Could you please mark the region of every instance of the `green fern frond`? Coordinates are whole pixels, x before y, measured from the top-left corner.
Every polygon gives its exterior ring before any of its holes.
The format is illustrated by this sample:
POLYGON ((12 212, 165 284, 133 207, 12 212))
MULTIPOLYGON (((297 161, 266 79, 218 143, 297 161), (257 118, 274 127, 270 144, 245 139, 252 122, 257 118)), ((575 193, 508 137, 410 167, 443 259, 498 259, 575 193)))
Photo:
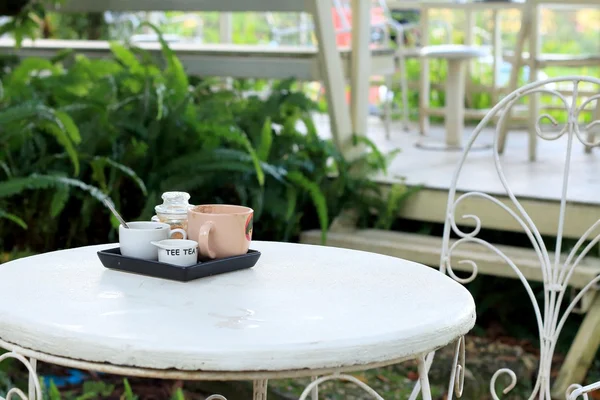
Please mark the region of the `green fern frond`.
POLYGON ((124 391, 123 396, 124 400, 137 400, 139 396, 134 395, 133 391, 131 387, 127 378, 124 378, 123 385, 124 383, 124 391))
POLYGON ((18 225, 24 229, 27 229, 27 225, 24 220, 23 220, 15 214, 9 213, 4 210, 0 209, 0 219, 6 219, 18 225))
POLYGON ((309 115, 302 115, 301 120, 305 126, 307 133, 308 137, 312 140, 319 140, 318 136, 317 129, 311 116, 309 115))
POLYGON ((14 178, 4 181, 0 181, 0 198, 4 198, 19 194, 20 194, 26 190, 47 189, 53 185, 48 184, 47 180, 43 179, 38 179, 37 177, 33 177, 28 177, 14 178))
POLYGON ((122 108, 123 107, 128 104, 143 99, 143 95, 142 94, 138 94, 126 98, 116 103, 109 105, 108 109, 111 111, 115 111, 122 108))
POLYGON ((290 221, 294 215, 296 211, 297 203, 298 193, 297 189, 293 186, 288 186, 286 191, 287 199, 287 208, 285 216, 285 221, 290 221))
POLYGON ((355 145, 359 144, 363 144, 367 146, 374 158, 374 160, 378 168, 382 170, 387 175, 387 166, 388 166, 386 157, 382 154, 378 148, 375 143, 365 136, 359 135, 353 135, 353 141, 355 145))
MULTIPOLYGON (((71 119, 67 115, 40 104, 26 104, 10 107, 4 110, 0 111, 0 126, 5 127, 11 124, 42 120, 37 124, 46 132, 54 136, 58 143, 60 143, 69 156, 75 171, 75 175, 79 175, 79 158, 71 137, 80 140, 79 132, 71 119), (66 127, 61 118, 65 120, 68 126, 66 127)), ((9 136, 15 133, 15 130, 6 130, 0 130, 0 134, 9 136)))
POLYGON ((240 183, 236 183, 234 186, 235 191, 239 199, 239 204, 247 204, 248 200, 248 193, 249 189, 246 184, 240 183))
POLYGON ((156 120, 160 120, 163 118, 165 105, 164 107, 164 94, 166 91, 166 86, 162 84, 157 84, 155 90, 156 94, 157 110, 156 120))
POLYGON ((108 191, 108 187, 107 180, 104 168, 106 164, 101 160, 93 160, 89 163, 92 170, 92 176, 91 174, 92 181, 96 183, 100 188, 104 192, 108 191))
POLYGON ((249 173, 253 172, 252 166, 246 163, 232 161, 224 164, 220 161, 216 161, 214 162, 209 162, 203 163, 194 168, 194 172, 206 173, 209 172, 236 172, 249 173))
POLYGON ((8 84, 12 85, 26 85, 30 80, 34 72, 46 71, 50 71, 53 73, 57 73, 61 72, 61 68, 55 65, 49 60, 37 57, 28 57, 23 59, 22 59, 18 66, 14 69, 10 75, 8 84))
POLYGON ((56 54, 49 59, 52 64, 57 64, 66 61, 74 55, 76 54, 75 50, 70 48, 64 48, 57 51, 56 54))
MULTIPOLYGON (((183 170, 185 174, 199 172, 236 171, 249 173, 257 171, 253 165, 254 159, 248 154, 240 150, 223 148, 219 148, 214 150, 197 152, 184 155, 176 159, 165 167, 163 171, 166 175, 180 174, 183 170)), ((260 163, 260 170, 282 183, 286 183, 285 178, 286 170, 266 163, 260 163)))
POLYGON ((62 396, 59 390, 56 386, 53 380, 51 380, 50 383, 50 387, 48 391, 49 400, 62 400, 62 396))
POLYGON ((255 220, 260 220, 262 214, 264 209, 265 199, 265 187, 257 187, 250 192, 251 200, 251 207, 254 211, 254 216, 255 220))
POLYGON ((2 161, 0 161, 0 167, 4 172, 8 178, 12 177, 12 173, 10 168, 6 162, 2 161))
POLYGON ((136 73, 143 71, 143 68, 134 53, 121 44, 115 41, 111 41, 109 45, 111 51, 117 60, 119 61, 131 71, 131 72, 136 73))
POLYGON ((182 64, 179 59, 169 46, 158 27, 151 23, 146 21, 145 21, 140 24, 140 28, 144 26, 148 27, 156 33, 159 41, 160 42, 163 55, 167 63, 167 68, 165 72, 168 82, 168 87, 172 89, 177 95, 177 97, 183 97, 188 91, 189 85, 189 81, 182 64))
MULTIPOLYGON (((51 118, 51 114, 52 113, 48 114, 48 109, 40 105, 22 104, 23 105, 13 106, 0 111, 0 126, 4 127, 8 125, 13 123, 22 122, 29 119, 34 119, 40 115, 51 118)), ((3 130, 6 135, 6 130, 3 130)))
POLYGON ((292 171, 287 174, 287 179, 303 190, 309 193, 314 206, 315 206, 321 227, 321 240, 324 245, 326 242, 326 237, 329 224, 328 209, 325 196, 318 185, 307 178, 301 173, 297 171, 292 171))
POLYGON ((70 116, 66 112, 56 110, 55 113, 56 116, 61 123, 64 130, 68 135, 72 142, 76 144, 81 144, 81 136, 78 128, 70 116))
POLYGON ((92 79, 98 79, 103 78, 108 79, 114 86, 115 77, 125 69, 116 61, 112 59, 96 59, 92 60, 79 53, 75 58, 77 66, 82 66, 92 79))
POLYGON ((272 126, 270 117, 267 117, 262 127, 261 132, 260 142, 257 150, 257 154, 260 160, 267 161, 270 153, 273 140, 272 126))
POLYGON ((130 168, 107 157, 94 157, 93 162, 99 162, 103 164, 103 165, 107 165, 112 167, 120 171, 132 179, 140 189, 145 196, 147 195, 147 189, 145 184, 141 178, 130 168))
POLYGON ((59 144, 61 144, 67 153, 70 159, 74 169, 75 176, 79 175, 80 165, 79 159, 79 155, 72 142, 62 125, 57 125, 54 123, 45 121, 40 124, 40 128, 46 132, 52 134, 55 138, 59 144))
POLYGON ((402 206, 409 197, 420 190, 422 186, 413 186, 409 187, 403 184, 393 184, 390 189, 384 209, 379 212, 377 220, 375 223, 375 227, 379 229, 389 230, 397 216, 402 206))
POLYGON ((263 169, 261 166, 261 161, 248 137, 244 132, 238 131, 232 131, 224 134, 224 138, 229 141, 237 144, 243 147, 247 151, 251 158, 254 166, 258 182, 260 186, 264 186, 265 177, 263 169))
POLYGON ((181 388, 177 388, 176 392, 172 395, 171 400, 185 400, 185 397, 182 389, 181 388))
POLYGON ((69 187, 60 187, 62 188, 57 188, 52 198, 50 209, 50 217, 55 218, 61 214, 68 201, 70 196, 70 192, 69 187))
POLYGON ((79 180, 56 175, 47 175, 33 174, 27 177, 15 178, 0 182, 0 198, 4 198, 23 193, 25 190, 32 190, 58 188, 67 187, 75 187, 88 193, 100 202, 106 201, 107 197, 101 190, 96 187, 87 184, 79 180))

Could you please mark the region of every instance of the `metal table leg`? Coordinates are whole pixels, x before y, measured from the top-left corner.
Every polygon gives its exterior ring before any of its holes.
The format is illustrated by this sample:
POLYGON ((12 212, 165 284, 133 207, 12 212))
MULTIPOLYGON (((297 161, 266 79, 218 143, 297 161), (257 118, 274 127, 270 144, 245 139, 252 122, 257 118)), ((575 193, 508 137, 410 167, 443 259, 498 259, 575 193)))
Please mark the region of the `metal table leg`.
POLYGON ((267 398, 268 380, 266 379, 263 379, 259 380, 255 380, 253 384, 254 389, 253 390, 253 400, 266 400, 267 398))
MULTIPOLYGON (((465 102, 466 70, 466 64, 470 58, 448 58, 448 72, 446 84, 445 119, 445 140, 442 142, 432 140, 428 138, 423 138, 417 143, 417 147, 434 150, 450 150, 459 151, 463 149, 462 142, 464 132, 465 102)), ((491 148, 491 144, 475 144, 472 149, 484 149, 491 148)))

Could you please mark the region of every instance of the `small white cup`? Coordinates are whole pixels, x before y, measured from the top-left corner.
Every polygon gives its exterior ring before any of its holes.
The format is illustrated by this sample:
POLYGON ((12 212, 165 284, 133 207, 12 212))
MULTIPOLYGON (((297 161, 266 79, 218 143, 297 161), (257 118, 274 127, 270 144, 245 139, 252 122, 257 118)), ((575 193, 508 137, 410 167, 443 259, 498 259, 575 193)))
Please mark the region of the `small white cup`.
POLYGON ((158 222, 138 221, 136 222, 127 222, 129 229, 121 225, 119 227, 119 237, 120 251, 122 255, 130 257, 151 260, 158 260, 158 249, 150 242, 164 240, 170 238, 172 234, 178 232, 182 234, 184 239, 188 238, 185 230, 181 229, 175 229, 171 230, 169 224, 158 222))
POLYGON ((188 266, 197 264, 198 260, 198 242, 192 240, 170 239, 166 239, 168 240, 154 241, 151 243, 158 248, 158 260, 161 262, 181 266, 188 266))

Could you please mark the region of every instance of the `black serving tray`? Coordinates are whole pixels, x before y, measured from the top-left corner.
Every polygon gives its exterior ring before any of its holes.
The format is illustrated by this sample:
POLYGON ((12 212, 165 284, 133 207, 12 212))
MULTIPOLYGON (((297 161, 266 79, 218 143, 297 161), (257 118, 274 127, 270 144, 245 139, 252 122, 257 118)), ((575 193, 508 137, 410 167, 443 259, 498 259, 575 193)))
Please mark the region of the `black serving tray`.
POLYGON ((250 249, 247 254, 219 259, 209 259, 199 260, 198 264, 187 266, 181 266, 149 260, 134 258, 121 255, 119 247, 103 250, 97 252, 99 259, 106 268, 159 278, 185 282, 201 278, 244 269, 252 268, 257 262, 261 255, 259 251, 250 249))

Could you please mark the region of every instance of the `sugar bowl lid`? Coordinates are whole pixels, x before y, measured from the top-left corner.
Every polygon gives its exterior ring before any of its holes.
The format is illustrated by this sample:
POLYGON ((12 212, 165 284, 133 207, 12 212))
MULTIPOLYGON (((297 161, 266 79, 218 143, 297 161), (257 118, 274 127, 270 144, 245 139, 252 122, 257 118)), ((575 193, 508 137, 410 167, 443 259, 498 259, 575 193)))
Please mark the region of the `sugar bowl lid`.
POLYGON ((176 191, 171 191, 169 192, 164 192, 161 197, 163 201, 163 203, 159 205, 155 206, 155 212, 162 214, 187 214, 188 209, 194 205, 189 204, 190 195, 186 192, 176 191))

